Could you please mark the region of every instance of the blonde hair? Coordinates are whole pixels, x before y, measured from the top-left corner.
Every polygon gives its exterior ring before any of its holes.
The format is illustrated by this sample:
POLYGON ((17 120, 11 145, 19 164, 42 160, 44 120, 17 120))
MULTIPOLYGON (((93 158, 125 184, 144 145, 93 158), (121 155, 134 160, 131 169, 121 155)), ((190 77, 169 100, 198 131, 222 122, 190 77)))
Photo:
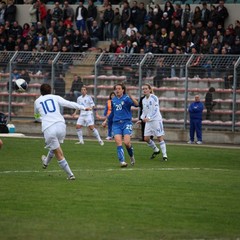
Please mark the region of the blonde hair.
POLYGON ((153 94, 154 94, 152 87, 150 84, 147 83, 142 86, 146 86, 150 89, 150 93, 153 94))

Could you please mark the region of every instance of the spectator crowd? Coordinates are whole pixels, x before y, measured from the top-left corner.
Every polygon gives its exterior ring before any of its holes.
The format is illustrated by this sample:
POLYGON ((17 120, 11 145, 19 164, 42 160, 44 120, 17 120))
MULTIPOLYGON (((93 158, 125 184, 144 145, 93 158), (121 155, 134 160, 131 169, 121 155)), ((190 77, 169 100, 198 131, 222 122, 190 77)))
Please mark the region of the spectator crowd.
POLYGON ((192 9, 189 4, 182 5, 178 3, 172 5, 171 1, 166 1, 163 8, 157 4, 153 7, 149 6, 147 9, 144 3, 135 1, 132 2, 124 1, 121 8, 117 7, 113 8, 109 0, 104 0, 102 6, 95 6, 94 0, 90 0, 86 3, 82 0, 80 0, 75 11, 69 4, 73 2, 64 1, 62 5, 56 0, 53 8, 48 9, 44 2, 37 0, 33 2, 25 0, 24 3, 32 4, 28 11, 30 21, 21 26, 16 19, 17 7, 12 0, 8 0, 7 4, 3 1, 0 2, 0 51, 31 51, 66 52, 84 52, 92 49, 97 46, 98 40, 107 40, 111 41, 107 52, 118 53, 122 52, 129 53, 185 53, 218 54, 240 54, 240 20, 236 20, 234 24, 226 26, 225 21, 228 17, 229 13, 222 0, 218 3, 209 5, 206 1, 192 9))

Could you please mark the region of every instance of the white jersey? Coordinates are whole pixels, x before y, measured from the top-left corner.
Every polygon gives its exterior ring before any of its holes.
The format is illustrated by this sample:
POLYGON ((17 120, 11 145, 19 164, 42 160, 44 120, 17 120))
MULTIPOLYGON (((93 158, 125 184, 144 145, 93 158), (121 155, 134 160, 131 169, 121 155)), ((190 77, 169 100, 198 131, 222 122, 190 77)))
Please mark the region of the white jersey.
MULTIPOLYGON (((83 96, 82 95, 77 98, 77 103, 80 105, 85 107, 86 108, 91 108, 95 106, 95 105, 91 96, 86 94, 87 95, 83 96)), ((93 115, 93 111, 86 111, 82 110, 81 109, 80 116, 84 116, 93 115)))
POLYGON ((150 122, 151 121, 160 121, 162 120, 162 116, 160 112, 159 105, 159 100, 157 96, 153 94, 150 94, 150 96, 148 98, 146 97, 143 98, 142 102, 143 106, 143 110, 141 116, 139 117, 143 120, 144 118, 148 118, 150 122))
POLYGON ((84 107, 75 102, 68 101, 61 97, 56 95, 48 94, 47 95, 41 96, 35 100, 34 107, 34 112, 35 114, 39 114, 41 115, 42 123, 42 132, 46 129, 51 126, 55 123, 57 122, 61 122, 65 123, 64 117, 62 115, 60 111, 60 107, 66 107, 76 109, 85 109, 84 107))

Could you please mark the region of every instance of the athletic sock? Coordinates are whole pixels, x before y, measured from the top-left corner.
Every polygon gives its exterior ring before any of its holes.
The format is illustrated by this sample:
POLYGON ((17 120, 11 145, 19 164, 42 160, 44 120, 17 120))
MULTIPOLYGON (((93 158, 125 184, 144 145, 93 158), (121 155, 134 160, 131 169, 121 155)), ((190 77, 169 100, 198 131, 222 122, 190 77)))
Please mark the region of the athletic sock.
POLYGON ((117 148, 117 152, 118 158, 120 162, 124 162, 125 160, 124 151, 122 146, 118 146, 117 148))
POLYGON ((79 129, 77 129, 77 133, 79 140, 79 141, 83 140, 83 132, 81 128, 79 129))
POLYGON ((45 160, 46 165, 48 165, 54 156, 54 154, 53 150, 49 150, 48 154, 45 160))
POLYGON ((101 141, 101 138, 97 129, 95 127, 92 131, 94 136, 96 137, 98 141, 101 141))
POLYGON ((163 157, 166 157, 167 156, 166 149, 166 145, 164 140, 160 142, 159 142, 163 157))
POLYGON ((155 143, 151 138, 148 143, 147 143, 149 147, 151 147, 152 148, 154 152, 158 152, 159 150, 156 145, 155 143))
POLYGON ((131 144, 130 148, 128 148, 126 147, 128 153, 130 157, 133 157, 134 154, 132 145, 131 144))
POLYGON ((67 161, 65 160, 67 159, 63 159, 63 160, 58 161, 59 166, 66 172, 68 176, 72 176, 73 174, 69 166, 67 161))

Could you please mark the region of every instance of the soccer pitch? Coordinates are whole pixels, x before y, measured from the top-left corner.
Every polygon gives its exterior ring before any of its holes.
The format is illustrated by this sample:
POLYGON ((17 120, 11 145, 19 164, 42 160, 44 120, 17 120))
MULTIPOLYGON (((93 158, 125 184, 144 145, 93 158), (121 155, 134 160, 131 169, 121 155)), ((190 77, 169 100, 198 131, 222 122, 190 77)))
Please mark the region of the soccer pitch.
MULTIPOLYGON (((162 162, 160 157, 149 161, 152 151, 145 143, 133 142, 136 161, 136 166, 120 169, 116 156, 115 142, 106 142, 103 147, 94 141, 85 141, 85 145, 75 145, 73 140, 66 140, 63 147, 66 158, 76 177, 76 181, 68 181, 54 158, 46 170, 41 168, 40 156, 48 152, 44 148, 44 140, 36 138, 2 138, 4 145, 0 153, 0 239, 27 239, 31 240, 40 239, 122 240, 197 239, 240 239, 240 149, 204 146, 167 144, 169 162, 162 162)), ((126 154, 128 163, 129 159, 126 154)))

